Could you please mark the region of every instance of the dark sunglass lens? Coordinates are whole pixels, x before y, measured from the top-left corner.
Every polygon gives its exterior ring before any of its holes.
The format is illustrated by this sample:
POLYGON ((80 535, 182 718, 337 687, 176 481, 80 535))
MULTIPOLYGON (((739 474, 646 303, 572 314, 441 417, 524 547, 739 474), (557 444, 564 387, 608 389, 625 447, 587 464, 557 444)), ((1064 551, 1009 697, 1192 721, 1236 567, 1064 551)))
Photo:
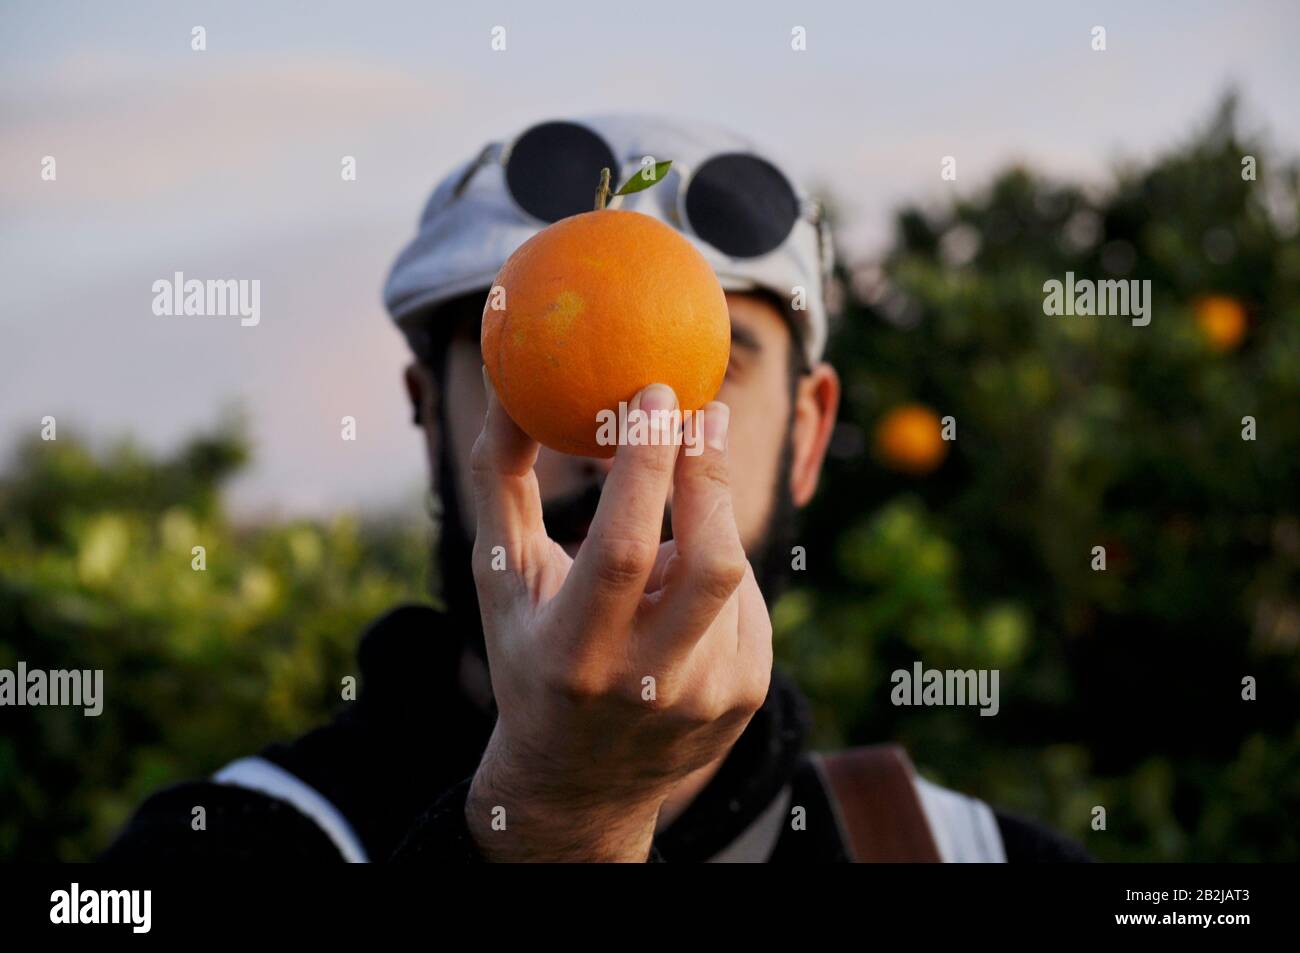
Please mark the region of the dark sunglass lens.
POLYGON ((512 146, 506 169, 507 186, 518 204, 531 215, 546 222, 552 222, 593 208, 602 168, 608 167, 615 178, 619 175, 616 161, 607 144, 592 131, 580 125, 566 122, 549 122, 534 127, 523 134, 512 146))
POLYGON ((692 178, 686 197, 686 214, 695 233, 715 247, 732 257, 755 257, 778 248, 790 233, 799 215, 799 202, 788 181, 776 167, 757 156, 734 153, 716 156, 705 162, 692 178))

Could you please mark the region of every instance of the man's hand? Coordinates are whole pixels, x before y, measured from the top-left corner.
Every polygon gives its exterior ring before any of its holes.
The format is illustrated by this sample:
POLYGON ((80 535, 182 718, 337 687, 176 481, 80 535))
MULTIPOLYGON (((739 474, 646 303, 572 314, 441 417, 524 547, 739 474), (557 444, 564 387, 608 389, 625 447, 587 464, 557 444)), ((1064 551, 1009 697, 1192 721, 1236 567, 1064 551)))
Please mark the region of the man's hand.
MULTIPOLYGON (((473 565, 499 718, 471 787, 465 814, 475 841, 490 860, 646 860, 661 805, 678 781, 726 754, 767 694, 772 662, 770 618, 738 535, 732 510, 726 452, 727 406, 714 401, 703 410, 704 450, 689 457, 667 436, 659 444, 619 446, 588 535, 574 560, 546 534, 534 465, 539 447, 508 417, 484 373, 489 411, 471 457, 478 522, 473 565), (671 484, 673 540, 660 544, 663 510, 671 484), (505 570, 492 569, 497 546, 504 547, 505 570)), ((671 410, 677 405, 671 389, 655 384, 637 396, 632 408, 671 410)))

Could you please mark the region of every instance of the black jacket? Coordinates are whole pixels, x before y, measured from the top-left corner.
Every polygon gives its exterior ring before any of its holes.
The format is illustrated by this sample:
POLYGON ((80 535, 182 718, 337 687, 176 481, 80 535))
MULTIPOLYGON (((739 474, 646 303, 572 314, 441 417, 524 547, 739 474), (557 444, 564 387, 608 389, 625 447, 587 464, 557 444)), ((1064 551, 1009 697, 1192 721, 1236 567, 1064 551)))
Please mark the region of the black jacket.
MULTIPOLYGON (((306 784, 337 811, 367 859, 418 862, 471 862, 480 859, 464 827, 463 800, 496 718, 478 658, 440 612, 424 606, 404 606, 389 613, 370 626, 359 647, 361 692, 329 723, 289 743, 269 746, 260 756, 306 784)), ((769 861, 845 861, 849 857, 826 789, 805 748, 809 720, 805 700, 793 683, 777 670, 768 697, 709 784, 676 821, 656 836, 651 860, 682 862, 710 860, 736 844, 777 801, 804 807, 806 823, 800 830, 782 822, 759 851, 769 861)), ((182 783, 153 795, 143 804, 103 857, 107 860, 342 860, 346 854, 311 812, 249 787, 206 780, 182 783), (195 823, 201 806, 204 824, 195 823)), ((1039 826, 995 811, 997 829, 1008 861, 1068 861, 1088 859, 1079 847, 1039 826)))

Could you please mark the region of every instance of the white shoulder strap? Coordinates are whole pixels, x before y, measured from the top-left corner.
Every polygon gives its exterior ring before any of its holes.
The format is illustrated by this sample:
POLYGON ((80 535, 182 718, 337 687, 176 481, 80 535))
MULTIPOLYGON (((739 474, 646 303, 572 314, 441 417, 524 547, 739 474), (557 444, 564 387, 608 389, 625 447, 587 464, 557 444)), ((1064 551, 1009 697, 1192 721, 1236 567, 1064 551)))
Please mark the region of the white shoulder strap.
POLYGON ((345 860, 350 863, 364 863, 368 861, 364 848, 352 827, 334 805, 316 790, 294 775, 269 760, 257 756, 239 759, 228 764, 213 776, 214 782, 253 790, 289 804, 317 824, 335 845, 345 860))
POLYGON ((942 860, 951 863, 1006 863, 1005 851, 993 812, 984 802, 939 786, 917 775, 914 782, 942 860))
POLYGON ((708 859, 708 863, 764 863, 769 859, 782 833, 792 794, 791 786, 787 784, 756 819, 728 845, 708 859))

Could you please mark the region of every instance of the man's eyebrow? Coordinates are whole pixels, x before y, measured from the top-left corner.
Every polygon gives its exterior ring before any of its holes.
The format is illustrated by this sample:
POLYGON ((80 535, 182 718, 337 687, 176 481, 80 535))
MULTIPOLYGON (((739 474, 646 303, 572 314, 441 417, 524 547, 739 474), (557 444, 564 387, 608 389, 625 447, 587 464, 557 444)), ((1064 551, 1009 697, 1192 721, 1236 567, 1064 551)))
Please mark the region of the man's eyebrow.
POLYGON ((731 327, 731 337, 733 346, 738 346, 752 352, 757 353, 762 351, 763 347, 757 336, 753 332, 746 328, 733 323, 731 327))

